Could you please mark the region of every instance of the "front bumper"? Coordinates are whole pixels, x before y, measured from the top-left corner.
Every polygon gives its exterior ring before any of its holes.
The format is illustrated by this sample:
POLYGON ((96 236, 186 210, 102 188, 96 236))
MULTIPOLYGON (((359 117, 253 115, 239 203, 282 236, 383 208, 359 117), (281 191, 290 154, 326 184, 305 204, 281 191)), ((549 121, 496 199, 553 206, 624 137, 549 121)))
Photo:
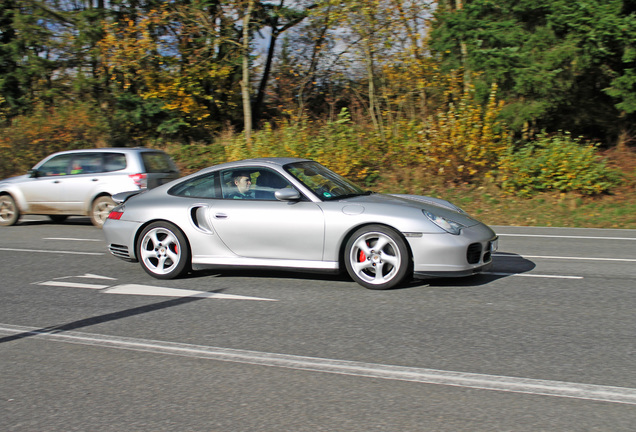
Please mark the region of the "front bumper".
POLYGON ((476 274, 488 269, 492 263, 492 255, 498 246, 498 236, 486 225, 480 224, 472 227, 464 228, 458 236, 446 233, 440 234, 425 234, 407 237, 413 256, 413 275, 418 278, 435 277, 461 277, 476 274))

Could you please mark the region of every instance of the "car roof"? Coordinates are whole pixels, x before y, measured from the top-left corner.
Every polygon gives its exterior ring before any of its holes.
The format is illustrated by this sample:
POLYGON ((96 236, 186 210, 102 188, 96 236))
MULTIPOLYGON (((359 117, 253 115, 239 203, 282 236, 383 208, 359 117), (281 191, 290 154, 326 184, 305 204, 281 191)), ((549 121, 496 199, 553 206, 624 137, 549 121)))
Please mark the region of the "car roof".
POLYGON ((56 155, 84 153, 103 152, 135 153, 142 152, 159 152, 164 153, 162 150, 139 147, 109 147, 107 148, 93 148, 79 149, 67 150, 53 153, 50 156, 56 155))
POLYGON ((204 170, 208 171, 210 170, 227 169, 243 167, 262 166, 282 166, 296 162, 312 162, 308 159, 288 157, 265 157, 263 158, 254 158, 228 162, 206 168, 204 170))

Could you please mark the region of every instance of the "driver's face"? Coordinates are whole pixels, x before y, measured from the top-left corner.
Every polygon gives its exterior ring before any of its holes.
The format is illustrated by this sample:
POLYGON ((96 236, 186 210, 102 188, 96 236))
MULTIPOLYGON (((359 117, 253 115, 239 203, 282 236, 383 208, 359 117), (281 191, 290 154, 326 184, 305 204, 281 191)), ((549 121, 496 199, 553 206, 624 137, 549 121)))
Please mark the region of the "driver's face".
POLYGON ((241 176, 239 179, 235 180, 235 183, 239 191, 240 192, 244 194, 245 193, 250 190, 251 184, 251 180, 249 177, 245 176, 241 176))

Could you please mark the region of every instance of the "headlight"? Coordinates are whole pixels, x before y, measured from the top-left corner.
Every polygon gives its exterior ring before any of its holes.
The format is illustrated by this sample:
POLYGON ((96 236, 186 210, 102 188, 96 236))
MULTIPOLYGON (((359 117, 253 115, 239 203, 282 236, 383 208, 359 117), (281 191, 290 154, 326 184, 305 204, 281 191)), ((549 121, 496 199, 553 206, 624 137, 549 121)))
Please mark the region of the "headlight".
POLYGON ((422 210, 423 212, 429 220, 442 229, 447 232, 454 235, 458 235, 463 227, 465 226, 451 220, 434 214, 424 210, 422 210))

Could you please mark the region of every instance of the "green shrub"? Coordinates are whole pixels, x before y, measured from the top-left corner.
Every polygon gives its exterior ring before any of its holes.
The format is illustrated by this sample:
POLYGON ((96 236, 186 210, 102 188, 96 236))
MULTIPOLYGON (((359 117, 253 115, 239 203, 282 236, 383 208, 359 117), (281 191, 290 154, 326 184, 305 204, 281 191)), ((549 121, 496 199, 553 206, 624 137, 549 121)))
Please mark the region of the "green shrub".
POLYGON ((561 132, 554 135, 542 134, 535 140, 515 151, 511 150, 501 160, 499 171, 499 180, 502 188, 507 191, 522 196, 530 196, 538 192, 554 191, 563 192, 575 192, 587 195, 594 195, 604 193, 620 182, 619 174, 608 168, 605 162, 599 157, 596 146, 579 138, 574 138, 567 132, 561 132))
POLYGON ((464 91, 459 101, 449 103, 446 111, 441 109, 424 123, 425 129, 421 135, 423 163, 430 170, 436 170, 438 175, 447 182, 458 183, 473 183, 491 175, 491 171, 496 168, 498 161, 510 146, 510 135, 498 116, 504 104, 497 100, 497 86, 493 84, 488 102, 484 107, 477 102, 472 88, 464 91))
POLYGON ((348 111, 343 109, 336 120, 322 123, 302 119, 294 122, 282 122, 274 125, 268 124, 261 130, 253 133, 251 148, 247 148, 243 134, 227 134, 217 140, 225 150, 226 160, 235 160, 256 157, 296 157, 312 159, 351 179, 366 182, 368 176, 372 174, 372 168, 377 162, 380 153, 376 147, 379 138, 371 136, 352 122, 348 111))
POLYGON ((155 147, 165 151, 170 155, 182 171, 182 174, 189 174, 212 165, 218 164, 226 161, 224 149, 222 145, 218 144, 195 143, 186 145, 176 142, 155 145, 155 147))

